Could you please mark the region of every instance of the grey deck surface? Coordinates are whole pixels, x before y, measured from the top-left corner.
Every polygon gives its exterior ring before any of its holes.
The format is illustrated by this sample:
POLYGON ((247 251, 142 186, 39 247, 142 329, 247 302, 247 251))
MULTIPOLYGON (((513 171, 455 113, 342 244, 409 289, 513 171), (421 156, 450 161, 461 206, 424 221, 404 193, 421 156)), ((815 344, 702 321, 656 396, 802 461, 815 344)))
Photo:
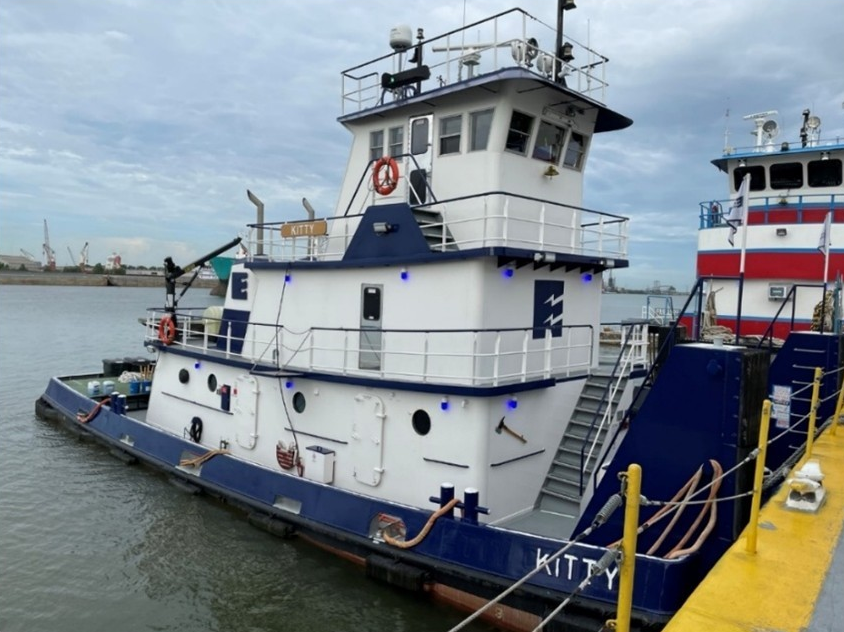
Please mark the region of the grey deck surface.
POLYGON ((836 547, 836 550, 827 573, 810 625, 806 628, 807 632, 844 632, 844 530, 841 531, 836 547))

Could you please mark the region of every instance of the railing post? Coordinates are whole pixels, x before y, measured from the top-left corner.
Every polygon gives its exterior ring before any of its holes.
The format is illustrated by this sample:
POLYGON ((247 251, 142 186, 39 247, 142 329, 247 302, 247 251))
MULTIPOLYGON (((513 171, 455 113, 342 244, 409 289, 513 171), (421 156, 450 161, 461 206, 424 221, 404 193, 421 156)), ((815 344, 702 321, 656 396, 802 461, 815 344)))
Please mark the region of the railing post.
POLYGON ((531 330, 526 330, 524 335, 522 348, 522 352, 521 381, 524 382, 526 381, 527 369, 528 347, 529 339, 531 334, 531 330))
POLYGON ((507 244, 508 231, 509 215, 509 203, 510 199, 509 197, 505 197, 503 212, 503 216, 502 237, 502 244, 500 245, 506 246, 507 244))
POLYGON ((820 384, 822 372, 821 367, 815 367, 810 409, 806 453, 807 461, 812 455, 816 426, 816 418, 818 405, 820 384))
POLYGON ((479 375, 480 371, 480 362, 478 356, 478 330, 473 331, 472 358, 472 385, 476 385, 480 379, 479 375))
POLYGON ((424 336, 423 353, 423 375, 422 379, 424 383, 428 381, 428 369, 429 347, 429 332, 425 332, 424 336))
POLYGON ((544 376, 546 379, 550 377, 551 373, 552 337, 552 330, 549 328, 545 328, 545 353, 544 372, 544 376))
POLYGON ((626 476, 625 511, 624 517, 623 536, 621 548, 622 553, 619 565, 619 590, 617 616, 615 629, 619 632, 630 632, 636 549, 637 543, 642 470, 640 466, 634 463, 629 465, 626 476))
POLYGON ((842 405, 844 405, 844 385, 843 383, 841 388, 840 388, 830 431, 830 434, 835 437, 836 433, 836 429, 839 423, 839 420, 842 413, 842 405))
POLYGON ((545 248, 544 236, 545 228, 545 222, 546 208, 543 202, 540 209, 540 222, 539 245, 540 249, 544 250, 545 248))
POLYGON ((752 500, 750 518, 747 529, 746 553, 755 554, 757 549, 758 521, 761 502, 761 496, 769 427, 771 410, 771 400, 765 399, 763 404, 759 435, 759 440, 756 459, 752 500))
POLYGON ((500 348, 501 338, 501 333, 500 331, 496 333, 496 338, 494 346, 494 354, 493 377, 493 385, 497 386, 499 379, 500 348))

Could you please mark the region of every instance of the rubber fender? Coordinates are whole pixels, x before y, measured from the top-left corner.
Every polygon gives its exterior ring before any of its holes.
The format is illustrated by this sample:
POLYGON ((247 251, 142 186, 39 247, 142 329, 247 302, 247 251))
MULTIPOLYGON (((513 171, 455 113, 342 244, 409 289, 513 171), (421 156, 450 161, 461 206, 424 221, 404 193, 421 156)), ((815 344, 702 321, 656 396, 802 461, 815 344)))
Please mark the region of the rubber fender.
POLYGON ((253 512, 247 515, 247 520, 250 525, 265 531, 273 535, 286 539, 290 538, 296 535, 295 528, 290 524, 263 513, 253 512))
POLYGON ((427 573, 422 570, 392 559, 377 555, 371 555, 366 558, 366 576, 410 591, 422 591, 428 579, 427 573))

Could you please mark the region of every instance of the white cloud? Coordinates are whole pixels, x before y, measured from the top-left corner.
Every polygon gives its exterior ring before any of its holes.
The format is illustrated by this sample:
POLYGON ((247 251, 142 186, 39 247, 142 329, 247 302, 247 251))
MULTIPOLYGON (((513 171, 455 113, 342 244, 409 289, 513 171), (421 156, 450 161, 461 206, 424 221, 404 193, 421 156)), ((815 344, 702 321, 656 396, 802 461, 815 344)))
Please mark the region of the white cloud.
MULTIPOLYGON (((321 212, 331 213, 346 165, 348 134, 333 121, 339 113, 339 70, 386 52, 389 29, 400 22, 424 28, 428 37, 460 25, 465 6, 440 0, 376 1, 366 4, 314 0, 306 3, 257 0, 248 3, 187 0, 153 3, 124 0, 101 3, 56 1, 5 3, 0 8, 0 112, 0 252, 39 251, 43 218, 47 216, 56 244, 90 242, 92 262, 120 249, 126 262, 155 265, 166 255, 196 256, 231 238, 254 216, 244 189, 256 191, 274 218, 301 217, 303 195, 321 212)), ((844 42, 833 20, 816 17, 838 14, 833 0, 814 2, 812 11, 797 10, 787 3, 727 2, 720 0, 594 0, 566 14, 566 34, 610 56, 608 105, 635 119, 631 129, 594 138, 586 178, 586 206, 631 215, 631 273, 650 283, 655 272, 648 259, 658 253, 666 263, 666 281, 691 280, 699 201, 726 196, 725 179, 709 163, 723 148, 724 112, 729 107, 734 135, 739 135, 739 115, 763 109, 780 108, 783 126, 796 133, 800 110, 810 107, 824 118, 827 134, 842 135, 840 63, 844 56, 844 42)), ((466 4, 467 22, 511 7, 501 0, 466 4)), ((553 24, 554 2, 530 0, 523 7, 544 22, 553 24)))

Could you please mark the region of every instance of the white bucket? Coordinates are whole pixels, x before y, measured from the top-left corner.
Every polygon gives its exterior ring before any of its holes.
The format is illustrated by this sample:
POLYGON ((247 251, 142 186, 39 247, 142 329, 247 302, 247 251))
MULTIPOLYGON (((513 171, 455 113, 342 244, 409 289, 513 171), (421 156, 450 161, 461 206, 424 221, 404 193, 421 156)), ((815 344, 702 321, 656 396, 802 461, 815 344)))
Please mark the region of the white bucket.
MULTIPOLYGON (((101 383, 95 379, 94 381, 89 381, 87 386, 87 390, 88 396, 93 397, 101 395, 101 383)), ((112 385, 113 388, 113 382, 112 385)))
POLYGON ((115 385, 114 381, 108 380, 102 382, 102 391, 104 395, 109 395, 113 393, 115 389, 115 385))

